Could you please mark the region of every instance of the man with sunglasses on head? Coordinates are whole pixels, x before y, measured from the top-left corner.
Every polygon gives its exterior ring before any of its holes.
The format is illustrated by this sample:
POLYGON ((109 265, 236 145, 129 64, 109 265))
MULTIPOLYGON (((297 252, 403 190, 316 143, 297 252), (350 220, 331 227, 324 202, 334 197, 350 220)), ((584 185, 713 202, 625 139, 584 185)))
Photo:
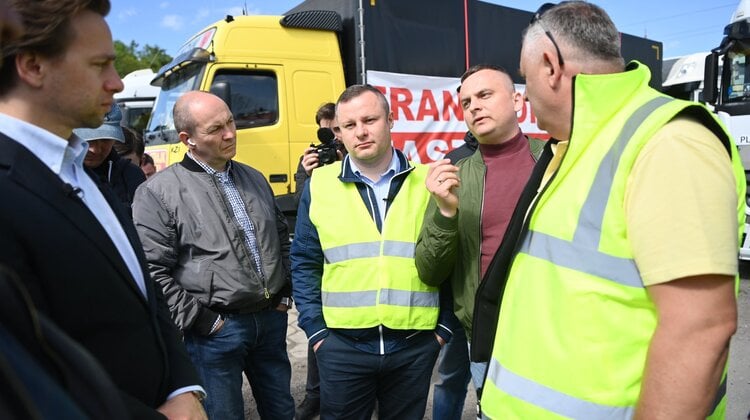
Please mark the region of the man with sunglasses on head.
MULTIPOLYGON (((482 414, 489 418, 618 418, 723 418, 726 407, 726 364, 730 339, 736 328, 737 255, 745 192, 744 172, 728 132, 704 106, 666 96, 648 87, 650 70, 636 61, 625 65, 620 53, 619 33, 608 16, 598 5, 573 0, 539 11, 523 38, 520 69, 526 80, 526 93, 540 126, 552 136, 520 199, 508 232, 477 298, 477 306, 489 305, 502 292, 502 303, 497 324, 489 310, 475 319, 474 330, 496 331, 482 399, 482 414)), ((472 341, 472 353, 487 351, 472 341)))

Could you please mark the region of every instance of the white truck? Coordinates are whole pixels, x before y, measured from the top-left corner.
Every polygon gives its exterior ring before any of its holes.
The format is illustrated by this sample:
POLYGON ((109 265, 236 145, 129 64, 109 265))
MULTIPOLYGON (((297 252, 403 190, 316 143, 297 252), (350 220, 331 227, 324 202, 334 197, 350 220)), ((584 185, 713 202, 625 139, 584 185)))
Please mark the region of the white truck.
POLYGON ((123 120, 122 125, 126 126, 140 133, 146 128, 155 100, 160 91, 159 87, 150 84, 156 74, 150 69, 140 69, 127 74, 123 79, 124 87, 123 91, 114 95, 115 100, 121 108, 123 115, 123 120))
MULTIPOLYGON (((706 56, 705 63, 703 100, 713 106, 716 113, 725 124, 734 138, 743 162, 747 179, 750 174, 750 0, 741 0, 729 23, 724 30, 724 37, 719 46, 715 48, 706 56)), ((750 208, 746 207, 745 233, 740 251, 740 259, 750 260, 750 208)))
POLYGON ((705 59, 709 52, 700 52, 678 57, 664 59, 663 64, 663 69, 664 75, 662 83, 662 91, 676 98, 701 102, 703 101, 703 86, 705 59))

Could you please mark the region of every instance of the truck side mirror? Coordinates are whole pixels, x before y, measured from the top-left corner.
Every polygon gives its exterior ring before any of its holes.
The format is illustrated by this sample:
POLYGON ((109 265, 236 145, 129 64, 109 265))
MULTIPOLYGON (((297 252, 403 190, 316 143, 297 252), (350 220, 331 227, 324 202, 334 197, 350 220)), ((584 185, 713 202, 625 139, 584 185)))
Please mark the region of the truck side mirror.
POLYGON ((227 82, 223 81, 219 81, 213 83, 209 91, 222 99, 227 105, 232 110, 231 95, 231 90, 230 86, 227 82))
POLYGON ((716 104, 718 93, 717 87, 718 69, 719 57, 717 52, 712 52, 711 54, 707 55, 705 60, 704 77, 703 98, 706 103, 716 104))

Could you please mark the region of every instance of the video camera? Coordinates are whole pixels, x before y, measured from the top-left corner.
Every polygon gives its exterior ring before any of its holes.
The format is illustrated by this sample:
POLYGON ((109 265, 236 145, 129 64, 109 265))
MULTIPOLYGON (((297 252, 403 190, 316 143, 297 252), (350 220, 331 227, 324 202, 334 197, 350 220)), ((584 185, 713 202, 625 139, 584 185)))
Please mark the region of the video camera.
POLYGON ((322 127, 317 130, 317 137, 321 143, 318 145, 311 144, 311 146, 318 155, 319 166, 330 164, 338 160, 337 150, 339 150, 338 142, 335 139, 335 135, 330 128, 322 127))

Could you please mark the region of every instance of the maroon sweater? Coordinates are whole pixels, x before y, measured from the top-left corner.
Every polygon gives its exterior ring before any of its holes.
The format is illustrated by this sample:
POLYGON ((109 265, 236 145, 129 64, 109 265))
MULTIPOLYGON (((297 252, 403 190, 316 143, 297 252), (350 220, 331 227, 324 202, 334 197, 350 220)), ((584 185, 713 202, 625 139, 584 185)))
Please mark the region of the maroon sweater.
POLYGON ((481 220, 482 239, 481 244, 481 276, 483 277, 493 257, 501 242, 521 193, 530 175, 535 163, 526 137, 519 131, 515 137, 500 144, 480 144, 479 149, 486 168, 481 220))

